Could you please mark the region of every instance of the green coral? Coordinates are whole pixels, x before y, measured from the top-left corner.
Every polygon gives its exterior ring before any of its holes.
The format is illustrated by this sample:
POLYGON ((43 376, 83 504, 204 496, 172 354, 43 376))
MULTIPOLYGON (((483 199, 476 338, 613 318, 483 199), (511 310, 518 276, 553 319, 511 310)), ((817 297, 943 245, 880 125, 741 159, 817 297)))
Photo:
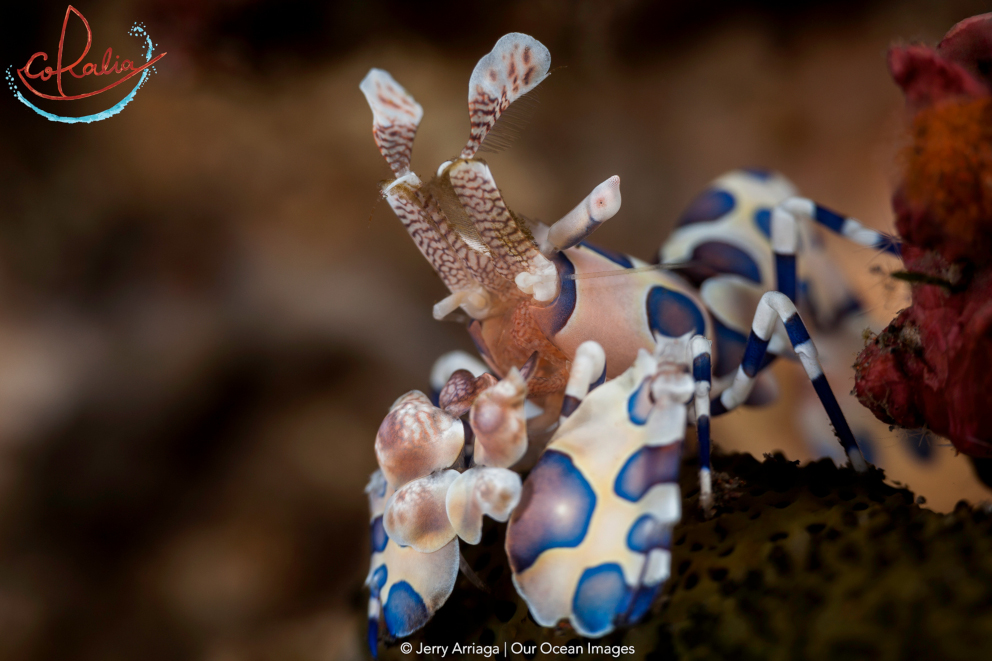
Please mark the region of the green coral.
MULTIPOLYGON (((622 658, 714 660, 735 659, 966 659, 987 658, 992 641, 992 515, 961 503, 952 514, 938 514, 918 506, 911 492, 884 484, 881 470, 862 476, 824 460, 802 467, 777 455, 760 462, 748 455, 714 456, 717 499, 716 515, 706 520, 698 512, 695 459, 684 461, 681 484, 685 497, 683 519, 673 534, 672 576, 646 622, 592 642, 597 645, 632 646, 637 652, 622 658)), ((502 546, 505 527, 488 521, 481 545, 462 547, 466 560, 490 591, 486 593, 461 576, 450 600, 424 629, 410 639, 415 651, 423 645, 512 645, 587 645, 567 624, 549 630, 536 625, 514 590, 502 546)), ((396 642, 379 647, 383 659, 405 658, 396 642)))

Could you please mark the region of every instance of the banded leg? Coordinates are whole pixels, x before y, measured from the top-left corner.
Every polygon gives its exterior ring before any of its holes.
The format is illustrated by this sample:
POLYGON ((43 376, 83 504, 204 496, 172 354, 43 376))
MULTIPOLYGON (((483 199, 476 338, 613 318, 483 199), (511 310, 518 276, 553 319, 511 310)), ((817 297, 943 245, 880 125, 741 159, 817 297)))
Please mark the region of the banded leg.
POLYGON ((758 304, 742 362, 731 386, 712 402, 712 415, 719 415, 735 408, 746 400, 754 385, 754 379, 763 360, 777 320, 783 321, 790 340, 818 396, 853 467, 860 472, 866 470, 867 465, 848 424, 830 387, 817 356, 817 351, 793 303, 784 293, 772 291, 764 294, 758 304))
POLYGON ((831 231, 858 244, 900 256, 900 243, 893 237, 867 228, 854 218, 843 216, 806 198, 790 197, 779 204, 772 212, 771 227, 772 242, 775 259, 777 290, 785 294, 791 301, 796 302, 796 252, 798 237, 796 218, 800 216, 807 217, 831 231))
POLYGON ((771 221, 771 234, 776 273, 776 290, 786 295, 791 302, 797 303, 796 251, 798 243, 798 229, 796 219, 791 211, 780 205, 773 209, 771 221))
POLYGON ((700 489, 700 504, 704 513, 708 514, 712 506, 712 484, 710 450, 710 396, 712 372, 711 363, 711 342, 705 336, 697 335, 692 338, 690 346, 694 384, 694 404, 700 463, 699 475, 700 489))
POLYGON ((559 420, 559 425, 576 410, 590 390, 603 383, 606 375, 606 361, 605 352, 600 344, 590 340, 583 343, 577 348, 575 358, 572 363, 559 420))
POLYGON ((802 215, 807 217, 831 231, 860 245, 872 248, 900 256, 901 245, 897 238, 866 227, 854 218, 844 216, 832 210, 805 198, 794 197, 784 201, 780 206, 796 215, 802 215))

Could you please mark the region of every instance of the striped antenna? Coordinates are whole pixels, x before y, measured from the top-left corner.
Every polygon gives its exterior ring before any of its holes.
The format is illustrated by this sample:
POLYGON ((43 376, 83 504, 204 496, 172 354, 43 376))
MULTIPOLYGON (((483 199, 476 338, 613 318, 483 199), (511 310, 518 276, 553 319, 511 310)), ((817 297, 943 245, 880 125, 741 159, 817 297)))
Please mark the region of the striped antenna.
POLYGON ((498 40, 492 51, 479 60, 470 78, 468 100, 471 125, 470 137, 460 156, 463 160, 473 158, 487 135, 504 111, 516 100, 536 87, 547 75, 550 68, 551 57, 547 48, 533 37, 520 33, 510 33, 498 40))

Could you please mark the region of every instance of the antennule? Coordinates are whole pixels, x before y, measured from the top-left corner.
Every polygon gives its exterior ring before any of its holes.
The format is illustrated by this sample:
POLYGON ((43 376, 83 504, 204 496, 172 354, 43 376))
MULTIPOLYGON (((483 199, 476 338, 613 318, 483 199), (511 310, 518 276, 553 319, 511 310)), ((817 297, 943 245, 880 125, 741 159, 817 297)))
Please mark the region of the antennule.
POLYGON ((542 253, 547 256, 554 253, 574 246, 592 234, 603 223, 614 216, 621 207, 620 176, 614 175, 594 188, 592 192, 570 212, 553 224, 549 231, 546 242, 542 246, 542 253))
POLYGON ((547 75, 550 68, 551 57, 547 48, 533 37, 520 33, 510 33, 498 40, 492 51, 479 60, 470 78, 468 100, 471 125, 470 139, 461 153, 461 158, 468 159, 473 157, 497 120, 511 103, 537 86, 547 75))
POLYGON ((413 144, 416 132, 423 115, 422 108, 405 89, 394 80, 388 72, 373 67, 361 82, 360 87, 366 98, 373 113, 373 135, 380 152, 395 175, 401 177, 409 173, 413 144))

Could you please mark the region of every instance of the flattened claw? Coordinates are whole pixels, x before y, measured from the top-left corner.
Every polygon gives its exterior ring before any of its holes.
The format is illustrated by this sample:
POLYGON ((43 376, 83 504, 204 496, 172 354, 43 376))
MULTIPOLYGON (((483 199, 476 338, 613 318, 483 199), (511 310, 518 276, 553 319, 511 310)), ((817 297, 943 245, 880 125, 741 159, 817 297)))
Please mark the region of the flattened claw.
POLYGON ((490 467, 474 467, 464 472, 455 479, 448 490, 446 500, 447 515, 457 535, 469 544, 477 544, 481 540, 483 516, 487 515, 500 522, 505 522, 519 502, 522 488, 522 483, 518 474, 507 469, 490 467))
POLYGON ((395 492, 387 501, 383 517, 383 525, 390 538, 401 546, 408 546, 421 553, 432 553, 447 545, 456 535, 448 518, 445 507, 445 501, 448 488, 460 474, 454 470, 446 470, 409 482, 395 492))
POLYGON ((379 428, 376 438, 375 449, 378 462, 389 485, 398 488, 410 481, 451 465, 459 456, 464 446, 464 428, 461 421, 434 407, 427 396, 418 391, 412 391, 397 400, 379 428))
POLYGON ((469 411, 479 394, 497 384, 498 380, 491 374, 485 373, 475 378, 470 371, 462 369, 453 373, 441 391, 439 398, 440 407, 447 413, 453 417, 460 417, 469 411))

